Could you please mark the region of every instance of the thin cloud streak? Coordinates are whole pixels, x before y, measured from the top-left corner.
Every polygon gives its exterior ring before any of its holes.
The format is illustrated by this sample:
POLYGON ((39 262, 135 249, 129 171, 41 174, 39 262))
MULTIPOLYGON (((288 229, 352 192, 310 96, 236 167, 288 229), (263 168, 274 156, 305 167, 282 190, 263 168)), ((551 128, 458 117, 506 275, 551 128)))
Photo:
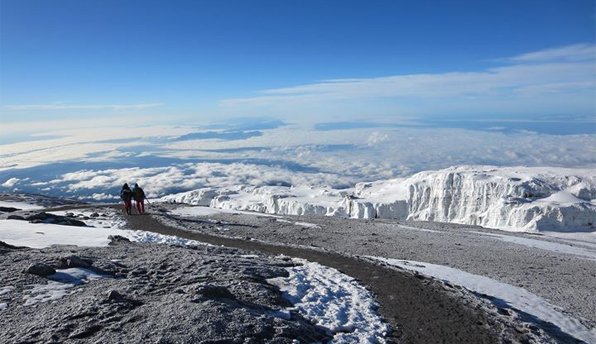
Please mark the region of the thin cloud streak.
POLYGON ((583 43, 568 46, 549 49, 523 54, 509 59, 510 61, 517 62, 535 62, 558 61, 577 61, 596 60, 596 45, 583 43))
POLYGON ((144 109, 158 107, 164 105, 163 103, 153 103, 131 104, 65 104, 58 103, 54 104, 31 104, 9 105, 3 107, 7 110, 21 111, 36 110, 92 110, 107 109, 115 111, 138 109, 144 109))
POLYGON ((510 58, 507 65, 478 72, 455 72, 432 74, 421 74, 399 75, 373 78, 325 80, 315 83, 283 88, 263 90, 255 97, 227 99, 220 102, 223 108, 249 108, 253 107, 261 109, 274 108, 278 111, 292 107, 291 111, 296 111, 296 107, 310 108, 332 104, 341 109, 343 100, 347 101, 345 108, 348 112, 355 102, 366 105, 372 110, 378 107, 378 100, 395 99, 394 109, 399 110, 401 104, 411 105, 410 110, 418 114, 446 113, 450 111, 476 111, 483 108, 489 111, 515 112, 516 109, 524 109, 528 114, 532 112, 539 113, 548 108, 576 112, 595 112, 596 106, 593 96, 596 91, 596 45, 581 44, 529 53, 510 58))

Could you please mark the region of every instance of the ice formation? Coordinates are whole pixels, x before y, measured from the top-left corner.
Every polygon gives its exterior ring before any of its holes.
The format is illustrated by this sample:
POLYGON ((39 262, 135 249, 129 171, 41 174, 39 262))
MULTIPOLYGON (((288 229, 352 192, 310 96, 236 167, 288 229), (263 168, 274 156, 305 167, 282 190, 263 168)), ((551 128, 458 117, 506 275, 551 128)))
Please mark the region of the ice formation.
POLYGON ((408 178, 400 178, 381 181, 357 183, 354 188, 338 190, 330 188, 301 186, 269 186, 229 189, 202 189, 164 197, 164 201, 203 205, 221 209, 244 210, 286 215, 319 215, 358 218, 388 218, 468 224, 514 231, 596 231, 596 174, 594 170, 579 169, 522 167, 460 166, 436 171, 420 172, 408 178))

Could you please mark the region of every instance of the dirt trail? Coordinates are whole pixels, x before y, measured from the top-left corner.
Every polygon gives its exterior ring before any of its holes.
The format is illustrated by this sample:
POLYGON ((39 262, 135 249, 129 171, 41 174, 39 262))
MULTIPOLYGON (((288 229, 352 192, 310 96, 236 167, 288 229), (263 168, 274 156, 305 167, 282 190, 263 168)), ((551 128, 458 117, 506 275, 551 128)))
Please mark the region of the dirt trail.
POLYGON ((506 336, 514 341, 520 340, 522 335, 504 326, 478 307, 474 302, 463 302, 456 291, 448 292, 438 282, 385 267, 354 257, 312 249, 273 245, 255 241, 210 235, 183 230, 162 224, 151 215, 141 216, 140 215, 126 217, 131 228, 191 239, 211 244, 232 247, 274 255, 283 254, 288 256, 302 258, 335 268, 359 281, 375 294, 380 304, 380 313, 391 325, 393 332, 389 338, 391 342, 417 343, 493 343, 502 342, 506 336))

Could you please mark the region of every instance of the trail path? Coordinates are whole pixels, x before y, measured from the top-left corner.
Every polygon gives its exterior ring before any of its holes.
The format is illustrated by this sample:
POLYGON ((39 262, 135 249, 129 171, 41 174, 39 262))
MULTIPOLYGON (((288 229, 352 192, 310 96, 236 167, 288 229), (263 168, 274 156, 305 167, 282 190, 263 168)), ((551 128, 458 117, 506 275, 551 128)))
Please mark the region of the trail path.
POLYGON ((335 268, 359 281, 375 294, 380 304, 380 313, 390 324, 393 330, 389 341, 409 343, 491 343, 500 342, 503 338, 502 325, 497 323, 481 309, 476 308, 474 302, 465 303, 455 291, 449 293, 438 282, 419 277, 354 257, 320 250, 271 244, 257 241, 225 237, 184 230, 163 224, 150 215, 142 216, 137 215, 127 217, 130 228, 177 236, 216 245, 232 247, 274 255, 283 255, 302 258, 335 268))

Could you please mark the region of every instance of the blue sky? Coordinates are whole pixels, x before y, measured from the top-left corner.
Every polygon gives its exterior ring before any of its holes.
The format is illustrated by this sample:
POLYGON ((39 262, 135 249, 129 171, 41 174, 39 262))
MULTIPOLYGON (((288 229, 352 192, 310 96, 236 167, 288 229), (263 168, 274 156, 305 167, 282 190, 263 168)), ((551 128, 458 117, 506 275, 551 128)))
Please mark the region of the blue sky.
POLYGON ((132 1, 88 1, 0 0, 0 119, 10 121, 78 119, 102 119, 129 116, 155 122, 214 121, 241 116, 263 116, 292 121, 355 121, 372 118, 387 122, 420 119, 491 119, 592 118, 596 111, 596 7, 593 0, 553 1, 132 1))

